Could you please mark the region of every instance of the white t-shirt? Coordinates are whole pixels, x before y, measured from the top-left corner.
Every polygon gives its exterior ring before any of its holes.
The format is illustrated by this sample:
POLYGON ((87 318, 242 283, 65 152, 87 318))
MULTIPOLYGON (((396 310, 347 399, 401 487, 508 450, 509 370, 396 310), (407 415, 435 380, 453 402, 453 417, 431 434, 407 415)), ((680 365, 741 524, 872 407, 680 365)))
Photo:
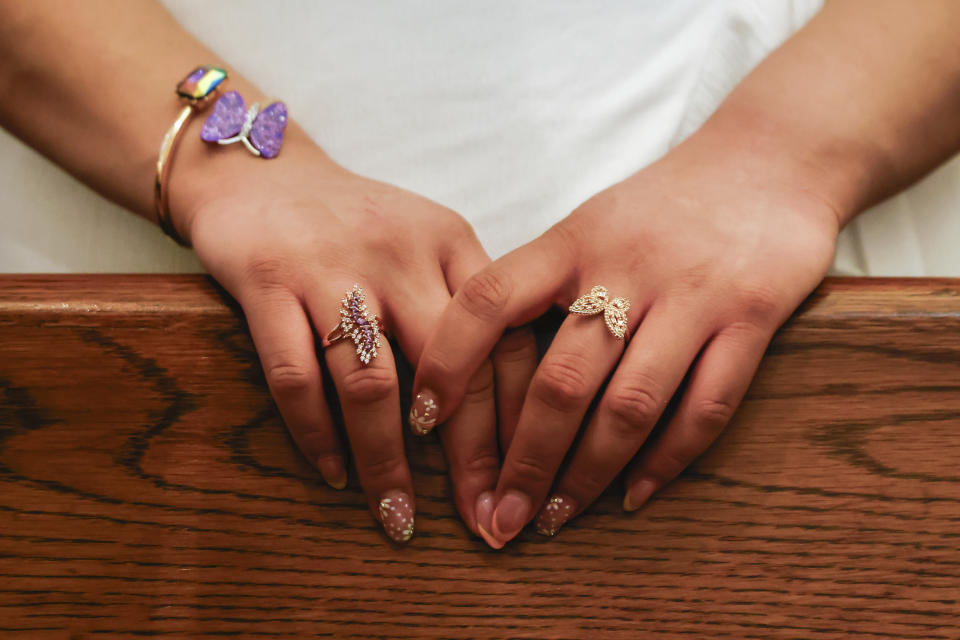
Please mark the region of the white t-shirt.
MULTIPOLYGON (((822 0, 611 0, 592 2, 577 0, 491 0, 469 3, 435 1, 345 0, 266 2, 259 0, 165 0, 182 24, 269 94, 285 100, 292 115, 335 160, 354 171, 415 191, 457 210, 471 222, 493 258, 534 238, 586 199, 662 156, 703 122, 739 80, 818 11, 822 0)), ((0 134, 0 187, 5 205, 0 215, 0 271, 200 271, 193 254, 175 247, 155 227, 103 200, 8 135, 0 134)), ((863 215, 841 238, 834 270, 842 273, 960 275, 960 258, 948 238, 960 238, 960 216, 951 213, 960 201, 960 164, 954 162, 875 212, 863 215)))

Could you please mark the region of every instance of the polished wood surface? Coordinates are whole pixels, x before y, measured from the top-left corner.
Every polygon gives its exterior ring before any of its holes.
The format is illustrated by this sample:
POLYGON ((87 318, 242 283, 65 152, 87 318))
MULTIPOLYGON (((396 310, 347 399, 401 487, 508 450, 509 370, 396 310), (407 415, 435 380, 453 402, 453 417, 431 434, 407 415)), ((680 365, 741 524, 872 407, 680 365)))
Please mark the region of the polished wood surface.
POLYGON ((391 545, 374 524, 354 479, 345 492, 330 490, 294 450, 270 401, 252 345, 237 310, 210 281, 200 276, 1 276, 0 281, 0 638, 272 637, 395 638, 959 638, 960 622, 960 280, 828 280, 777 336, 733 425, 705 457, 641 511, 624 515, 614 490, 553 540, 528 532, 497 553, 469 534, 455 516, 437 440, 408 441, 418 495, 417 535, 406 548, 391 545))

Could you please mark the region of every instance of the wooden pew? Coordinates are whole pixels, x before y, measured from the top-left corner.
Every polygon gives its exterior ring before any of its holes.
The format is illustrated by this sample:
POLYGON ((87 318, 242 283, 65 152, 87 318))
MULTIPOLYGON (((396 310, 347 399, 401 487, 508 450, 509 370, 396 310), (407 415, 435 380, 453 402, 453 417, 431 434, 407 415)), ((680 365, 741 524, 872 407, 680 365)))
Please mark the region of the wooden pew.
POLYGON ((275 412, 238 308, 204 276, 0 276, 0 638, 262 637, 267 638, 959 638, 960 620, 960 280, 829 279, 778 334, 736 419, 718 443, 683 476, 635 515, 621 512, 619 486, 552 540, 527 532, 502 552, 494 552, 464 529, 451 504, 442 456, 435 438, 407 441, 418 493, 417 534, 407 547, 392 546, 373 522, 354 478, 342 493, 328 488, 296 452, 275 412))

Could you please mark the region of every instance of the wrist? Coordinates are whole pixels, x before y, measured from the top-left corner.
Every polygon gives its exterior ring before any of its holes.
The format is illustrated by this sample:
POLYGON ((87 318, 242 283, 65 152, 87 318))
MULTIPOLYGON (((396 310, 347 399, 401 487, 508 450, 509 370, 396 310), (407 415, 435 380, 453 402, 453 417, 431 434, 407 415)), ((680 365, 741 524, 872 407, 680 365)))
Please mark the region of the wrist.
POLYGON ((682 157, 685 162, 705 162, 750 187, 758 187, 781 194, 785 198, 800 202, 807 201, 811 209, 829 210, 835 220, 838 231, 869 204, 873 186, 871 164, 872 152, 861 144, 793 126, 788 118, 770 117, 759 109, 728 101, 694 134, 675 150, 677 157, 682 157))
POLYGON ((266 188, 276 177, 289 171, 291 166, 310 166, 313 171, 320 173, 331 173, 344 170, 335 163, 292 121, 286 129, 282 148, 277 157, 269 159, 254 156, 238 145, 226 147, 205 142, 199 137, 200 128, 210 112, 206 111, 196 115, 186 127, 169 175, 168 184, 170 221, 180 236, 188 245, 192 245, 192 229, 197 218, 212 202, 250 189, 252 184, 257 189, 266 188))

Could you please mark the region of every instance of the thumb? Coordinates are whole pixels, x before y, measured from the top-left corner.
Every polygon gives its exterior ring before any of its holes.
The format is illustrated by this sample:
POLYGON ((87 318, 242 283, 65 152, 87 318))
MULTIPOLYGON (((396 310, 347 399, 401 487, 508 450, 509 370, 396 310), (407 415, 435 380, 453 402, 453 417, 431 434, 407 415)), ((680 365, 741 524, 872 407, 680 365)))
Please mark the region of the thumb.
POLYGON ((411 426, 416 432, 425 433, 450 416, 460 404, 472 375, 488 357, 506 328, 521 325, 542 314, 553 304, 570 278, 573 270, 573 263, 563 245, 550 232, 495 261, 466 280, 451 299, 426 343, 418 363, 413 392, 414 396, 410 418, 411 426))

